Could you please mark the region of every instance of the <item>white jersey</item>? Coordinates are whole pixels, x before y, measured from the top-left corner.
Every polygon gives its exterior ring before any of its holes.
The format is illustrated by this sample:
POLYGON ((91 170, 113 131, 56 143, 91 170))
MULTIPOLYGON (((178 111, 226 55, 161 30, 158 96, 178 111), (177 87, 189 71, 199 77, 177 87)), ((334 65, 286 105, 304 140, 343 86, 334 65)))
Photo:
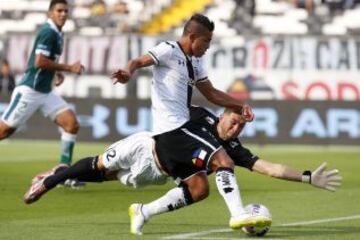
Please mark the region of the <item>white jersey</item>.
POLYGON ((190 119, 188 104, 188 85, 192 87, 199 82, 208 80, 206 71, 204 67, 202 58, 199 58, 187 56, 192 62, 194 73, 194 79, 190 79, 186 61, 186 57, 184 53, 177 42, 168 41, 161 43, 149 51, 149 55, 154 59, 155 65, 153 69, 152 98, 153 130, 155 134, 159 134, 173 130, 181 126, 190 119))

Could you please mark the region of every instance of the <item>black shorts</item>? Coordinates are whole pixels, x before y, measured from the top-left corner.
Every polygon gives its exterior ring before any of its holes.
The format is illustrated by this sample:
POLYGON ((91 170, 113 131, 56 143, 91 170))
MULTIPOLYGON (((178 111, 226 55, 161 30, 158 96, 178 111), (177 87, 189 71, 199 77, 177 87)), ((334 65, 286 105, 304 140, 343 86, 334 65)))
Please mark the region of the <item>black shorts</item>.
POLYGON ((215 152, 219 150, 221 146, 213 135, 202 125, 189 121, 177 129, 154 136, 156 143, 155 149, 161 164, 168 173, 175 179, 179 178, 183 180, 194 174, 202 171, 207 173, 209 161, 215 152))

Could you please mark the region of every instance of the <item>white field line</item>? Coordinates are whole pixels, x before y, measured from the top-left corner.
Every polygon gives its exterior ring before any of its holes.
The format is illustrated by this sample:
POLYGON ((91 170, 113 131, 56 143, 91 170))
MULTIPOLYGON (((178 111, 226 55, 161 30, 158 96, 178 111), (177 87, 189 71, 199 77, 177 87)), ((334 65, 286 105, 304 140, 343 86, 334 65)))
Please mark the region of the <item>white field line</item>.
MULTIPOLYGON (((243 238, 231 238, 215 237, 195 237, 197 238, 192 238, 190 239, 203 240, 247 240, 251 239, 249 237, 243 238)), ((284 238, 264 238, 267 240, 284 240, 284 238)), ((180 240, 182 238, 175 238, 180 240)), ((185 239, 187 239, 186 237, 185 239)))
POLYGON ((291 223, 279 224, 273 226, 280 227, 297 226, 309 225, 321 223, 325 223, 342 221, 358 219, 360 219, 360 215, 354 215, 352 216, 341 217, 335 218, 323 219, 308 221, 297 222, 291 223))
MULTIPOLYGON (((161 238, 165 240, 186 239, 195 239, 200 240, 204 239, 209 240, 213 239, 214 240, 219 240, 221 239, 226 240, 235 239, 233 238, 227 238, 205 237, 201 237, 214 233, 220 233, 231 232, 234 230, 226 228, 228 229, 218 229, 193 233, 188 233, 173 235, 161 238)), ((308 221, 303 221, 290 223, 278 224, 272 226, 274 227, 283 227, 296 226, 309 225, 323 223, 334 222, 345 221, 349 220, 360 219, 360 215, 354 215, 350 216, 334 218, 321 219, 308 221)), ((276 240, 276 238, 267 238, 267 240, 276 240)), ((235 238, 238 239, 249 239, 247 238, 235 238)))
POLYGON ((161 238, 163 239, 192 239, 194 237, 208 235, 214 233, 219 233, 230 232, 234 230, 230 229, 226 228, 228 229, 217 229, 213 230, 205 231, 194 233, 187 233, 174 235, 166 237, 161 238))

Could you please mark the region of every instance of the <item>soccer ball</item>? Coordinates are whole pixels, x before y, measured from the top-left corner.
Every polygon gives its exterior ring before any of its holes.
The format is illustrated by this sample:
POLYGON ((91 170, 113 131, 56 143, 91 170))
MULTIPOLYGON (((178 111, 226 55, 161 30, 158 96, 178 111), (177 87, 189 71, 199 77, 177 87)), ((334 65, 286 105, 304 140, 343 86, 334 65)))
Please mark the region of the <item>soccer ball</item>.
POLYGON ((248 204, 245 208, 245 210, 255 216, 262 216, 262 217, 270 220, 270 223, 268 223, 263 226, 255 226, 243 227, 242 230, 244 232, 248 235, 253 236, 264 236, 270 229, 272 217, 269 211, 264 205, 256 203, 248 204))

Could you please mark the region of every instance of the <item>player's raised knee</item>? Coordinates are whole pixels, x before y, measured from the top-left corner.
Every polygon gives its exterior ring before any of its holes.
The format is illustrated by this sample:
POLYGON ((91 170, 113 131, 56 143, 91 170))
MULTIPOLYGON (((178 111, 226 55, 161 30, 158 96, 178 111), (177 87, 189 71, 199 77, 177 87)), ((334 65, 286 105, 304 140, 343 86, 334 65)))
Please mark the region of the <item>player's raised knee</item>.
POLYGON ((212 171, 216 171, 219 168, 227 168, 234 169, 234 163, 233 161, 228 155, 225 151, 224 149, 219 149, 212 157, 210 160, 210 168, 212 171))

